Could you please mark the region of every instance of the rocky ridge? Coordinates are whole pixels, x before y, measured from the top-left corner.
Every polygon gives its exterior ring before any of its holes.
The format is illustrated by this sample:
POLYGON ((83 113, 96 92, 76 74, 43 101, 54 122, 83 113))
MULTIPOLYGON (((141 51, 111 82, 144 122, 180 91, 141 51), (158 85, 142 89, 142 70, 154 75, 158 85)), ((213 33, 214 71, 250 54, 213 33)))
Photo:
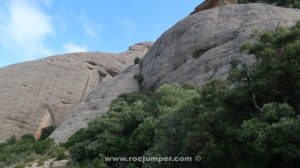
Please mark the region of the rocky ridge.
POLYGON ((143 42, 130 47, 128 51, 122 53, 116 54, 96 52, 80 53, 76 53, 54 56, 34 61, 8 66, 0 69, 0 91, 1 95, 0 100, 0 141, 5 140, 13 135, 19 136, 28 133, 35 134, 36 138, 39 137, 41 129, 49 125, 59 125, 74 108, 78 106, 91 91, 95 88, 101 86, 107 81, 115 76, 124 69, 133 64, 133 60, 137 57, 143 57, 152 44, 151 42, 143 42), (107 74, 104 78, 98 75, 99 72, 107 74))

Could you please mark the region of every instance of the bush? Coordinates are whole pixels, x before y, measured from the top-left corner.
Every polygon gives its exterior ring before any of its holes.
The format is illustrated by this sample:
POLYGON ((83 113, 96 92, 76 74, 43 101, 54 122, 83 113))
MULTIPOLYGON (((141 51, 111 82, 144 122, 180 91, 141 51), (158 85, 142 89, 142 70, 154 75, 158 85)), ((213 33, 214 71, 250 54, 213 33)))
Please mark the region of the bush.
POLYGON ((33 150, 38 154, 43 154, 47 152, 48 150, 54 143, 52 139, 46 139, 42 141, 37 141, 33 146, 33 150))
POLYGON ((42 131, 41 135, 40 140, 43 140, 49 137, 51 134, 56 128, 56 127, 52 125, 50 126, 49 126, 45 128, 42 129, 42 131))
POLYGON ((4 166, 0 166, 1 167, 12 167, 10 166, 15 165, 18 163, 23 163, 16 166, 20 167, 25 166, 25 164, 34 160, 37 158, 42 157, 39 155, 49 155, 45 152, 48 152, 50 148, 53 144, 53 140, 48 139, 36 141, 35 140, 32 134, 24 134, 18 141, 15 136, 14 136, 9 139, 4 143, 1 144, 0 153, 0 161, 4 166))
POLYGON ((55 158, 57 160, 63 160, 67 158, 67 156, 65 154, 66 149, 64 147, 60 146, 55 146, 57 147, 53 147, 52 150, 51 148, 49 154, 47 154, 51 157, 49 158, 55 158))
POLYGON ((107 73, 100 71, 98 71, 99 77, 101 78, 105 78, 107 75, 107 73))
POLYGON ((25 168, 26 165, 24 163, 20 163, 22 164, 19 164, 13 167, 16 168, 25 168))
POLYGON ((134 60, 134 64, 136 65, 139 64, 140 60, 140 58, 136 57, 134 60))
POLYGON ((21 136, 21 139, 25 140, 28 139, 34 141, 35 139, 33 135, 31 134, 25 134, 21 136))
POLYGON ((16 144, 17 141, 16 136, 13 136, 7 140, 6 143, 7 145, 11 145, 16 144))

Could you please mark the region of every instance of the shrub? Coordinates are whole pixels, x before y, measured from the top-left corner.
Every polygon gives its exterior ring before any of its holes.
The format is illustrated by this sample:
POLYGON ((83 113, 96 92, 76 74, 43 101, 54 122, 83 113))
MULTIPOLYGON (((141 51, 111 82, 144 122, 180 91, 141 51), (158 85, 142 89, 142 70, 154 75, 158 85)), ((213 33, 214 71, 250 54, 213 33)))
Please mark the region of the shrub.
POLYGON ((139 64, 140 60, 140 58, 136 57, 134 60, 134 64, 136 65, 139 64))
POLYGON ((43 140, 49 137, 51 134, 56 128, 56 127, 52 125, 50 126, 49 126, 45 128, 42 129, 42 131, 41 135, 40 140, 43 140))
POLYGON ((24 163, 20 163, 22 164, 19 164, 13 167, 16 168, 25 168, 26 165, 24 163))
POLYGON ((47 154, 51 157, 49 158, 55 158, 57 160, 62 160, 67 158, 67 156, 65 154, 66 149, 64 147, 60 146, 55 146, 57 147, 53 147, 52 150, 51 148, 49 154, 47 154))
POLYGON ((0 149, 0 161, 4 166, 0 166, 3 167, 10 167, 18 163, 22 163, 23 164, 18 164, 18 167, 21 167, 25 165, 25 163, 31 162, 35 159, 41 157, 37 154, 43 155, 42 154, 46 155, 46 153, 50 148, 53 144, 53 140, 47 139, 43 140, 35 141, 33 135, 29 134, 25 134, 18 140, 14 137, 13 137, 9 139, 4 143, 2 145, 0 149))
POLYGON ((33 146, 33 150, 38 154, 43 154, 47 152, 48 150, 54 143, 52 139, 46 139, 42 141, 37 141, 33 146))
POLYGON ((26 140, 24 139, 28 139, 34 141, 35 139, 33 135, 31 134, 25 134, 21 136, 21 139, 26 140))
POLYGON ((6 143, 8 145, 12 145, 16 143, 17 141, 16 136, 13 136, 7 140, 6 143))
POLYGON ((99 77, 101 78, 105 78, 107 75, 107 73, 100 71, 98 71, 99 77))
POLYGON ((140 74, 138 75, 136 75, 134 76, 136 80, 137 80, 139 85, 141 85, 144 79, 142 75, 140 74))

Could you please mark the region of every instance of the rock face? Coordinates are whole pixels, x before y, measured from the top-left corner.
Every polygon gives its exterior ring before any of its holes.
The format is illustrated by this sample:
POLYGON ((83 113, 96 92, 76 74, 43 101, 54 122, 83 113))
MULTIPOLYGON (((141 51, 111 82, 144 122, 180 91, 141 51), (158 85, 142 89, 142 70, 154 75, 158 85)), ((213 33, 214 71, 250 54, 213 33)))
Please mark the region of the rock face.
POLYGON ((54 139, 56 143, 64 142, 73 134, 81 128, 86 128, 89 120, 96 118, 96 117, 105 113, 108 111, 112 100, 116 99, 119 95, 139 90, 139 85, 134 77, 139 71, 138 65, 133 65, 122 72, 112 79, 103 84, 98 86, 93 92, 85 98, 82 102, 67 118, 49 137, 54 139))
POLYGON ((133 64, 134 58, 143 56, 148 50, 153 43, 148 42, 136 44, 128 49, 125 53, 115 54, 95 52, 87 53, 77 53, 55 56, 35 61, 18 64, 6 67, 0 69, 0 91, 1 95, 0 100, 0 142, 8 138, 13 135, 19 136, 28 133, 34 133, 37 139, 40 134, 40 130, 45 127, 52 124, 59 125, 72 110, 95 88, 102 85, 106 81, 110 79, 124 69, 133 64), (106 77, 100 77, 99 72, 106 73, 106 77))
POLYGON ((220 6, 223 6, 233 4, 237 4, 238 2, 238 0, 205 0, 204 2, 197 6, 193 12, 190 14, 192 14, 205 10, 213 8, 220 6))
POLYGON ((250 64, 255 61, 253 56, 244 54, 240 52, 240 45, 248 40, 251 33, 255 30, 265 31, 265 29, 272 30, 279 26, 290 26, 300 19, 300 9, 291 9, 261 4, 246 4, 244 5, 231 5, 219 7, 199 12, 189 16, 178 23, 159 38, 145 56, 142 65, 141 74, 144 78, 143 87, 147 89, 153 89, 157 88, 165 83, 177 83, 181 84, 186 82, 193 83, 197 85, 201 85, 213 77, 221 78, 225 78, 230 68, 230 61, 234 58, 240 59, 242 62, 250 64))

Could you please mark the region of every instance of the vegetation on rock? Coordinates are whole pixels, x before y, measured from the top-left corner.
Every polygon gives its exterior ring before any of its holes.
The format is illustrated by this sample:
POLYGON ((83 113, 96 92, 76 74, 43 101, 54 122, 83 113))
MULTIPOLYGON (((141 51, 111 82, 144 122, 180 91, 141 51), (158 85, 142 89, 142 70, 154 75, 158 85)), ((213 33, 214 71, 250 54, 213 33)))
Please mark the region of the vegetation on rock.
POLYGON ((56 128, 56 127, 52 125, 50 126, 49 126, 45 128, 42 129, 42 131, 41 135, 40 140, 43 140, 49 137, 50 135, 56 128))
POLYGON ((139 92, 122 95, 112 103, 110 111, 106 114, 90 122, 88 127, 79 131, 70 138, 68 142, 64 144, 69 150, 73 159, 83 165, 88 165, 94 167, 112 167, 119 163, 104 161, 104 156, 188 156, 194 157, 198 155, 202 157, 201 162, 192 162, 188 163, 170 162, 158 163, 154 162, 140 163, 130 163, 126 167, 182 167, 186 166, 191 167, 250 168, 254 167, 277 168, 299 167, 300 159, 300 118, 299 114, 300 86, 300 23, 291 28, 279 28, 272 32, 265 32, 258 36, 258 43, 243 45, 243 49, 257 56, 257 64, 250 68, 236 60, 232 61, 232 71, 226 81, 213 80, 201 87, 186 84, 182 87, 175 85, 165 85, 154 92, 139 92))
POLYGON ((137 56, 134 60, 134 63, 135 65, 140 63, 141 59, 138 57, 137 56))
POLYGON ((5 142, 0 144, 0 167, 18 167, 22 168, 30 165, 34 162, 38 161, 42 164, 45 161, 51 158, 55 158, 57 160, 61 160, 66 158, 67 156, 65 154, 66 149, 62 147, 58 146, 54 146, 53 140, 47 138, 47 139, 36 141, 33 136, 34 135, 28 134, 22 136, 18 141, 15 136, 14 136, 10 138, 5 142))
MULTIPOLYGON (((153 92, 142 91, 121 95, 112 102, 109 112, 91 121, 88 126, 75 133, 63 146, 69 150, 72 161, 68 167, 93 167, 97 168, 112 167, 120 167, 169 168, 184 167, 197 168, 201 167, 206 168, 289 168, 300 167, 300 56, 300 23, 290 28, 278 28, 273 32, 267 31, 255 36, 258 42, 243 45, 241 49, 256 56, 256 65, 248 66, 237 60, 232 60, 232 69, 227 80, 219 80, 213 79, 205 85, 198 87, 187 83, 182 86, 174 85, 165 85, 153 92), (138 162, 127 163, 111 162, 106 162, 104 157, 119 157, 133 156, 162 156, 170 157, 182 156, 189 157, 201 156, 202 160, 198 162, 148 162, 144 163, 138 162)), ((42 154, 51 144, 49 138, 36 143, 31 136, 26 135, 18 141, 14 137, 0 145, 0 161, 9 164, 19 159, 10 160, 19 156, 24 156, 30 153, 42 154)))
POLYGON ((53 140, 47 137, 54 131, 55 127, 50 125, 42 130, 42 134, 40 140, 36 140, 32 134, 26 134, 22 136, 19 140, 14 136, 13 136, 3 143, 0 143, 0 168, 6 167, 10 167, 12 166, 18 168, 23 168, 30 165, 34 162, 38 162, 40 166, 46 161, 50 159, 62 160, 68 157, 65 155, 66 149, 61 146, 55 146, 53 140))

